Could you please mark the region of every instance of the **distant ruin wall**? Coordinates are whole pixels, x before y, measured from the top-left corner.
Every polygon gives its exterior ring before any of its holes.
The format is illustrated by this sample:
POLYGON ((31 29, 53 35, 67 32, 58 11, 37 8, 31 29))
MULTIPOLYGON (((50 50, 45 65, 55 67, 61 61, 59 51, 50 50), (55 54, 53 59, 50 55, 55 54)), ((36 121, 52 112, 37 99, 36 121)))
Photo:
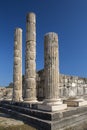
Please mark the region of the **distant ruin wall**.
MULTIPOLYGON (((87 78, 83 78, 76 76, 70 76, 62 74, 60 74, 59 81, 60 82, 59 93, 61 98, 77 97, 80 97, 87 96, 87 78)), ((37 72, 36 81, 37 79, 37 96, 39 100, 43 100, 44 98, 45 93, 44 92, 44 76, 45 78, 44 74, 44 70, 41 70, 37 72)), ((12 89, 10 88, 0 88, 0 99, 11 99, 12 97, 12 89)), ((23 98, 25 94, 25 86, 24 75, 23 77, 23 98)))
MULTIPOLYGON (((69 98, 74 97, 79 97, 83 96, 82 97, 87 95, 87 78, 83 78, 76 76, 71 76, 60 74, 59 81, 60 86, 59 89, 59 93, 61 98, 67 98, 71 97, 69 98)), ((40 70, 42 71, 38 71, 37 78, 37 94, 38 98, 43 99, 45 94, 44 93, 44 70, 40 70)))

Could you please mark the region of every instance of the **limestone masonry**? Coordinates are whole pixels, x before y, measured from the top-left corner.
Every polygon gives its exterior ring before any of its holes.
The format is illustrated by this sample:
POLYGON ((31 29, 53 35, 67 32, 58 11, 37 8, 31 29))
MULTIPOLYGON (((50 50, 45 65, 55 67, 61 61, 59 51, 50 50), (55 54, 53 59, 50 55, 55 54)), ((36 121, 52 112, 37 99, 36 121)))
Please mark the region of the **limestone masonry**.
POLYGON ((67 108, 67 105, 66 104, 62 104, 62 100, 61 102, 59 98, 59 92, 58 94, 59 90, 59 61, 58 46, 58 37, 56 33, 52 32, 51 32, 47 34, 46 34, 44 38, 44 73, 45 75, 44 80, 45 78, 44 86, 45 94, 45 98, 42 104, 38 105, 38 109, 49 111, 56 111, 60 110, 64 109, 63 110, 67 108))
MULTIPOLYGON (((61 74, 59 76, 59 97, 63 98, 80 97, 86 97, 87 95, 87 78, 84 78, 76 76, 72 76, 61 74)), ((45 80, 44 74, 44 70, 41 70, 37 72, 37 84, 36 91, 38 100, 42 100, 46 97, 45 96, 44 80, 45 80)), ((14 88, 5 88, 1 87, 0 90, 0 99, 12 99, 12 92, 13 94, 12 89, 14 88)), ((24 96, 25 86, 24 81, 25 83, 24 78, 23 76, 23 78, 23 98, 24 96)))
POLYGON ((82 78, 75 76, 71 76, 60 74, 59 69, 59 51, 58 34, 54 32, 49 32, 45 34, 44 39, 44 66, 43 70, 36 72, 36 15, 33 13, 28 13, 26 17, 26 40, 25 61, 25 74, 26 75, 22 76, 22 30, 21 28, 17 28, 15 29, 14 38, 14 55, 13 76, 13 88, 1 88, 0 91, 0 111, 5 112, 20 119, 21 120, 22 119, 28 123, 33 124, 39 130, 63 130, 67 128, 67 126, 71 126, 83 122, 87 120, 87 78, 82 78))
POLYGON ((59 86, 59 64, 58 49, 58 37, 56 33, 51 33, 53 32, 46 34, 44 40, 44 63, 45 61, 44 65, 44 69, 45 77, 44 76, 45 80, 44 86, 45 92, 45 101, 46 99, 49 100, 56 100, 60 97, 58 96, 59 86))
POLYGON ((22 77, 22 30, 21 28, 17 28, 15 29, 14 38, 14 58, 13 77, 13 91, 11 88, 9 93, 8 91, 8 88, 4 89, 5 88, 2 89, 1 87, 2 92, 0 95, 1 98, 0 99, 5 99, 5 98, 9 99, 13 99, 13 101, 21 101, 23 100, 27 102, 36 102, 38 97, 38 100, 43 100, 46 104, 46 101, 56 100, 56 101, 61 98, 63 99, 71 98, 86 97, 87 93, 87 78, 83 78, 76 76, 71 76, 67 75, 59 74, 59 59, 58 40, 58 36, 56 33, 52 32, 45 34, 44 39, 44 69, 39 71, 36 74, 36 15, 33 13, 28 13, 26 17, 26 38, 25 65, 25 76, 22 77), (5 93, 8 93, 6 94, 5 95, 3 90, 5 90, 5 93))
POLYGON ((36 102, 36 18, 34 13, 29 13, 28 15, 27 13, 26 22, 27 22, 26 25, 26 50, 25 65, 25 92, 24 101, 32 102, 36 102))
MULTIPOLYGON (((76 76, 72 76, 61 74, 59 76, 59 97, 66 99, 64 98, 70 98, 74 97, 72 98, 81 97, 86 97, 87 95, 87 78, 84 78, 76 76)), ((44 88, 45 90, 44 86, 45 78, 44 70, 40 70, 39 72, 38 70, 37 77, 37 95, 40 100, 42 100, 45 96, 45 92, 44 88)))
POLYGON ((20 28, 16 28, 14 36, 14 61, 13 76, 13 85, 14 83, 13 92, 13 101, 22 101, 22 29, 20 28))

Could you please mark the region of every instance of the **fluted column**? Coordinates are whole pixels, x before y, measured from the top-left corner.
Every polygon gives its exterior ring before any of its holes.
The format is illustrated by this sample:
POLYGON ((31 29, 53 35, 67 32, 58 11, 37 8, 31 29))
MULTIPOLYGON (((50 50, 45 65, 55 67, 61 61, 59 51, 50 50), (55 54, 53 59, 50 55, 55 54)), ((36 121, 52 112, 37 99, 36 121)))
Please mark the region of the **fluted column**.
POLYGON ((13 75, 13 101, 22 101, 22 29, 21 28, 17 28, 15 29, 14 40, 14 60, 13 75))
POLYGON ((25 69, 25 96, 24 101, 32 102, 36 102, 36 18, 34 13, 29 13, 28 15, 27 13, 26 22, 27 22, 26 25, 26 54, 25 69))
POLYGON ((38 105, 38 109, 44 110, 47 111, 56 111, 63 110, 67 108, 67 105, 62 103, 61 99, 59 97, 59 60, 58 45, 58 35, 56 33, 52 32, 48 33, 47 33, 44 38, 44 65, 45 81, 45 85, 44 83, 45 87, 44 85, 45 89, 45 98, 43 102, 43 103, 38 105))
POLYGON ((44 63, 45 79, 45 101, 48 102, 53 102, 57 101, 58 97, 59 98, 58 94, 59 90, 58 91, 59 87, 59 61, 58 46, 58 37, 56 33, 52 32, 48 33, 47 33, 44 38, 44 63))

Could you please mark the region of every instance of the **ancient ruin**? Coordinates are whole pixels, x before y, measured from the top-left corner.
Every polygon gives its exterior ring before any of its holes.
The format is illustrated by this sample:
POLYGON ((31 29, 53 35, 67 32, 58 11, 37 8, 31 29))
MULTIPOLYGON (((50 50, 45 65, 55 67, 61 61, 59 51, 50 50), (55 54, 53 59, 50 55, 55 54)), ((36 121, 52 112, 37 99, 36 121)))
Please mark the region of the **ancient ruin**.
POLYGON ((45 102, 48 101, 46 102, 50 102, 54 100, 55 101, 53 102, 58 101, 59 95, 58 96, 59 86, 59 64, 58 49, 58 37, 56 33, 51 33, 53 32, 46 34, 44 40, 44 63, 45 61, 44 65, 45 81, 44 88, 45 86, 45 102))
MULTIPOLYGON (((79 98, 81 97, 82 99, 82 96, 85 100, 87 97, 87 78, 77 77, 79 76, 73 76, 61 74, 59 74, 59 96, 61 99, 74 98, 79 98)), ((36 88, 37 96, 38 101, 43 101, 45 98, 44 82, 45 81, 44 70, 41 70, 37 72, 36 82, 37 84, 36 88)), ((5 87, 0 87, 0 98, 1 100, 8 99, 6 100, 11 100, 12 98, 13 85, 11 82, 11 86, 9 83, 9 86, 4 88, 5 87)), ((25 85, 24 76, 22 77, 23 79, 22 90, 23 94, 22 94, 24 98, 25 85)))
POLYGON ((13 76, 13 86, 14 84, 13 91, 13 99, 11 100, 16 101, 22 101, 22 29, 20 28, 16 28, 14 36, 14 61, 13 76))
MULTIPOLYGON (((63 75, 59 73, 59 57, 58 40, 58 36, 56 33, 52 32, 47 33, 44 38, 44 69, 37 72, 36 71, 36 17, 34 13, 28 13, 26 19, 26 46, 25 67, 25 74, 22 80, 22 29, 18 28, 15 30, 14 47, 14 57, 13 78, 13 93, 12 100, 11 97, 11 89, 9 89, 9 92, 5 90, 5 92, 3 89, 3 96, 7 95, 7 100, 4 97, 0 102, 0 111, 5 112, 12 115, 13 117, 17 117, 17 119, 22 120, 27 123, 32 125, 38 129, 39 130, 65 130, 65 129, 78 124, 82 123, 87 120, 87 78, 82 78, 74 76, 63 75), (10 91, 10 96, 8 96, 8 95, 10 91)), ((1 97, 2 93, 0 93, 1 97)))
POLYGON ((32 102, 36 102, 36 18, 34 13, 29 13, 26 18, 26 23, 27 21, 26 26, 26 51, 25 66, 25 92, 24 101, 32 102))
MULTIPOLYGON (((74 98, 83 98, 81 97, 86 98, 87 96, 87 78, 77 77, 79 76, 73 76, 61 74, 59 74, 59 96, 61 99, 74 98)), ((44 70, 41 70, 37 72, 37 95, 38 99, 43 100, 45 97, 45 92, 44 87, 45 77, 44 70)))
POLYGON ((44 101, 42 105, 38 105, 38 108, 42 110, 51 111, 62 110, 63 108, 63 110, 67 108, 67 105, 66 104, 62 104, 62 103, 59 98, 59 65, 58 50, 58 37, 56 33, 52 32, 47 34, 46 33, 44 40, 44 63, 45 61, 44 65, 45 81, 44 85, 45 93, 45 97, 44 101))

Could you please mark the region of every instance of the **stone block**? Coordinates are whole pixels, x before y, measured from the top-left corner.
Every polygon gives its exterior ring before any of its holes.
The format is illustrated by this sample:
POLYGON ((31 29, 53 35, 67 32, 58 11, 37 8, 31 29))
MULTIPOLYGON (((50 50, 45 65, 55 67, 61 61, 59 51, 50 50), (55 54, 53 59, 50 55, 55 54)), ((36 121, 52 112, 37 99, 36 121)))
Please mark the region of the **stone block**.
POLYGON ((85 87, 84 90, 84 94, 86 94, 87 96, 87 87, 85 87))
POLYGON ((36 82, 34 78, 28 78, 30 79, 26 79, 26 85, 28 89, 34 87, 32 86, 36 86, 36 82))
POLYGON ((68 107, 75 107, 86 106, 87 105, 87 101, 83 99, 67 99, 69 100, 64 100, 63 103, 66 103, 68 107))
POLYGON ((31 22, 32 23, 28 22, 30 23, 27 23, 26 27, 28 31, 31 31, 32 32, 36 30, 36 28, 35 24, 31 22))
POLYGON ((26 79, 29 78, 35 78, 36 77, 36 73, 34 69, 26 71, 26 79))
POLYGON ((67 109, 67 104, 63 104, 53 105, 49 105, 39 104, 38 107, 38 109, 45 111, 51 112, 58 111, 62 110, 67 109))
POLYGON ((78 88, 77 86, 77 95, 83 95, 83 86, 79 86, 78 88))
POLYGON ((36 23, 36 15, 35 14, 31 12, 32 13, 28 13, 26 17, 27 22, 32 23, 36 23))
POLYGON ((35 32, 31 32, 29 31, 26 35, 26 37, 27 41, 25 42, 30 41, 36 41, 36 33, 35 32))
POLYGON ((69 90, 69 97, 76 97, 77 93, 77 88, 75 87, 70 87, 69 90))

